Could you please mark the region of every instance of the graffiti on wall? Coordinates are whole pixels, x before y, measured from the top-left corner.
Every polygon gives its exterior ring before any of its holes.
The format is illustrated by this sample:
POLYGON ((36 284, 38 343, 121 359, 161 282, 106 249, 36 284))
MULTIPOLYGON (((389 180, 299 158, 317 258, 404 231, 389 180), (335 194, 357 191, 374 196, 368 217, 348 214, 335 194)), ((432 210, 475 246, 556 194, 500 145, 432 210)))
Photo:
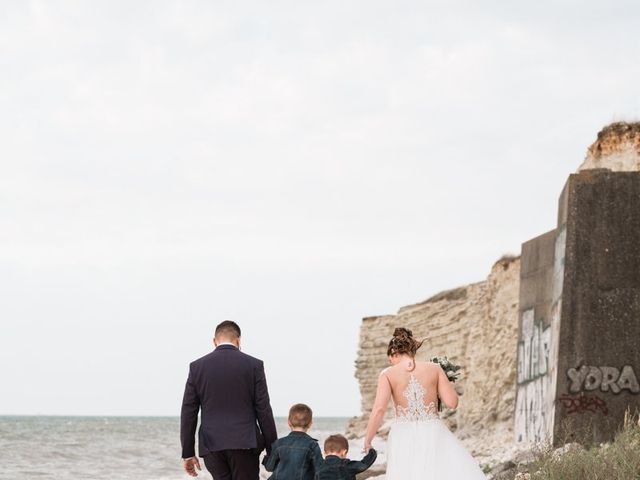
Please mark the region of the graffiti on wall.
POLYGON ((544 442, 549 440, 554 429, 556 385, 558 372, 557 367, 559 341, 560 319, 562 308, 562 299, 566 243, 566 227, 562 226, 557 230, 554 247, 554 255, 551 312, 551 318, 544 323, 539 319, 535 320, 535 313, 533 309, 522 312, 520 342, 518 347, 516 416, 515 431, 517 441, 536 442, 544 442))
POLYGON ((546 377, 541 377, 518 388, 516 408, 516 433, 518 441, 537 442, 542 442, 546 440, 550 418, 548 411, 545 408, 545 404, 547 389, 546 377))
POLYGON ((516 433, 518 441, 542 442, 546 439, 551 417, 546 406, 550 384, 548 372, 551 367, 551 329, 543 326, 543 322, 535 320, 535 313, 533 308, 522 312, 521 331, 521 340, 518 346, 517 380, 518 386, 516 412, 516 433))
POLYGON ((526 383, 546 374, 549 368, 549 360, 551 331, 549 327, 543 328, 542 321, 534 321, 534 310, 530 309, 522 313, 522 339, 519 343, 518 348, 518 359, 517 378, 518 384, 526 383))
POLYGON ((567 375, 570 381, 569 392, 576 393, 583 391, 589 391, 600 390, 603 392, 610 392, 617 394, 625 390, 635 394, 640 393, 640 385, 632 365, 625 365, 620 369, 610 366, 586 366, 584 365, 578 368, 571 368, 567 370, 567 375))
POLYGON ((608 415, 608 409, 606 401, 595 395, 574 395, 564 394, 559 397, 559 400, 565 409, 565 412, 570 415, 572 414, 595 413, 601 412, 604 415, 608 415))

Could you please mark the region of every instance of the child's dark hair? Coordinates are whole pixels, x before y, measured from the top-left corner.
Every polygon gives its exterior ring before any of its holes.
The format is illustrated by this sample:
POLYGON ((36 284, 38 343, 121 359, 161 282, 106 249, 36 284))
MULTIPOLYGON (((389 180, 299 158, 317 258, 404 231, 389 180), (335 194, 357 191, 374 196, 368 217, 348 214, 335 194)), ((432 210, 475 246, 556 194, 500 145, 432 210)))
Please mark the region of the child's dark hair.
POLYGON ((349 444, 347 439, 343 435, 339 434, 335 434, 330 436, 325 440, 324 445, 324 449, 325 453, 338 453, 344 450, 348 452, 349 448, 349 444))
POLYGON ((418 341, 413 338, 413 335, 411 330, 404 328, 396 328, 392 338, 389 343, 387 353, 387 357, 396 354, 406 354, 412 357, 416 355, 417 350, 421 347, 424 341, 418 341))
POLYGON ((290 408, 289 413, 288 419, 290 423, 293 427, 307 429, 311 426, 312 420, 312 411, 310 407, 305 404, 298 403, 294 405, 290 408))

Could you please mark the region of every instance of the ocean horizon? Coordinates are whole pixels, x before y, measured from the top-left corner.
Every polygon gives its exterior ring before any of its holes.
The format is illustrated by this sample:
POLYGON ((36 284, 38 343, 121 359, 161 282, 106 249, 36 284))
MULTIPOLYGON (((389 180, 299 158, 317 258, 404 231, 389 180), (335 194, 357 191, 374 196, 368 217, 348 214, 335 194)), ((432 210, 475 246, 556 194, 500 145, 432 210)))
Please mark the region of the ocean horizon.
MULTIPOLYGON (((191 478, 182 471, 179 435, 180 416, 38 415, 0 415, 0 479, 42 480, 46 479, 65 480, 78 479, 105 480, 109 479, 128 480, 181 480, 191 478)), ((308 433, 321 442, 329 435, 335 433, 344 433, 349 417, 319 417, 314 417, 314 424, 308 433)), ((287 417, 277 415, 275 419, 279 437, 288 434, 287 417)), ((210 476, 204 469, 198 478, 210 480, 210 476)))

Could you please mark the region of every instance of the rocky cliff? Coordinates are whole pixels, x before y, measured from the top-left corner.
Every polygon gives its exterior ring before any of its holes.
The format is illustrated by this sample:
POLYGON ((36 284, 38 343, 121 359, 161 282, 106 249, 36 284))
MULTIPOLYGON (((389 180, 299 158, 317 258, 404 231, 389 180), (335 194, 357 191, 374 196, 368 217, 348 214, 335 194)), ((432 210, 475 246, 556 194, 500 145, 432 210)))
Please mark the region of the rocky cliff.
POLYGON ((605 127, 598 134, 597 139, 588 149, 585 160, 578 171, 589 169, 606 168, 615 171, 636 171, 640 170, 640 123, 615 122, 605 127))
POLYGON ((362 436, 374 398, 379 372, 388 365, 386 354, 387 343, 395 327, 403 326, 411 329, 417 338, 426 339, 417 359, 426 360, 435 355, 446 356, 463 366, 457 388, 462 394, 458 411, 447 416, 448 423, 467 444, 476 456, 488 456, 512 440, 515 391, 515 374, 520 258, 503 258, 495 264, 485 281, 443 292, 420 303, 401 308, 397 314, 365 318, 361 325, 360 345, 356 362, 356 377, 360 383, 362 416, 353 419, 348 427, 351 436, 362 436), (473 436, 482 430, 483 434, 473 436))

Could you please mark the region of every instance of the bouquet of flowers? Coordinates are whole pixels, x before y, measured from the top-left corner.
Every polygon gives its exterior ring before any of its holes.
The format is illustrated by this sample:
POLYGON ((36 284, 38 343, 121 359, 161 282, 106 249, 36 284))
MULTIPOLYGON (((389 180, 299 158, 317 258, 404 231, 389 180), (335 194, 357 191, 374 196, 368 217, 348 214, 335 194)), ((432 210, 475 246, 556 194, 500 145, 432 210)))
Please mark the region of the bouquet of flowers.
MULTIPOLYGON (((444 371, 447 377, 450 382, 455 383, 460 375, 459 371, 462 367, 453 363, 445 356, 441 357, 436 356, 431 359, 431 362, 438 364, 444 371)), ((438 398, 438 411, 442 411, 443 407, 442 402, 438 398)))

